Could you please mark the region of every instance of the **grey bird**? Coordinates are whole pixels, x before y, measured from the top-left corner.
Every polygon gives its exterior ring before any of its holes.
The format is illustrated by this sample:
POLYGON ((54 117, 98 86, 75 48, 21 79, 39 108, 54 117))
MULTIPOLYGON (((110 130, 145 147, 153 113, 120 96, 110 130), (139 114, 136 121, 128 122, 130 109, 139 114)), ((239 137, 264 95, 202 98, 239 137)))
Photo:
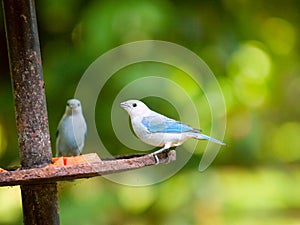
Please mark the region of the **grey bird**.
POLYGON ((80 155, 83 149, 86 135, 87 135, 87 127, 85 119, 83 115, 80 101, 76 99, 68 99, 65 112, 62 118, 59 123, 56 133, 56 157, 67 156, 65 157, 72 156, 76 156, 80 155))

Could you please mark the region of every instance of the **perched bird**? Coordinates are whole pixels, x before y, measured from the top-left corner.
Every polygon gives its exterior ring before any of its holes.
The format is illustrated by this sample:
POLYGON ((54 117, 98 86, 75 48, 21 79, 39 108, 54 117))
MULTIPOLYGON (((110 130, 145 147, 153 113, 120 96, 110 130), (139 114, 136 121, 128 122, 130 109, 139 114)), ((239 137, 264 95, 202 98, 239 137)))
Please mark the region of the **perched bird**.
POLYGON ((56 133, 56 153, 57 157, 66 156, 77 156, 81 153, 84 146, 85 137, 87 133, 87 127, 86 122, 82 113, 82 109, 80 101, 76 99, 68 99, 65 112, 62 118, 59 123, 56 133))
POLYGON ((120 103, 120 106, 125 109, 128 113, 131 119, 132 128, 138 137, 144 142, 150 145, 162 147, 162 148, 153 153, 154 155, 175 146, 178 146, 182 144, 187 140, 191 138, 202 140, 208 140, 216 143, 222 145, 227 145, 220 141, 208 136, 201 133, 201 130, 192 127, 179 121, 172 119, 153 111, 146 106, 143 102, 136 100, 129 100, 124 102, 120 103))

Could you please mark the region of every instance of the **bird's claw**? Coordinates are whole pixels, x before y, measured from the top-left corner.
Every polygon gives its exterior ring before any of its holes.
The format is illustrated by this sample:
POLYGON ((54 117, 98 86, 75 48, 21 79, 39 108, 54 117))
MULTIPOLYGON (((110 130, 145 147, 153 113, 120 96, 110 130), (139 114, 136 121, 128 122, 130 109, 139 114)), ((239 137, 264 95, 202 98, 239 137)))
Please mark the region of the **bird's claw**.
POLYGON ((155 160, 155 165, 159 164, 160 162, 159 157, 158 159, 158 154, 162 153, 166 153, 167 155, 167 159, 166 163, 168 163, 172 160, 169 159, 168 153, 170 149, 161 149, 159 150, 152 153, 151 152, 151 156, 152 154, 155 160))
POLYGON ((158 165, 159 163, 159 159, 157 155, 158 154, 154 154, 155 161, 155 165, 158 165))

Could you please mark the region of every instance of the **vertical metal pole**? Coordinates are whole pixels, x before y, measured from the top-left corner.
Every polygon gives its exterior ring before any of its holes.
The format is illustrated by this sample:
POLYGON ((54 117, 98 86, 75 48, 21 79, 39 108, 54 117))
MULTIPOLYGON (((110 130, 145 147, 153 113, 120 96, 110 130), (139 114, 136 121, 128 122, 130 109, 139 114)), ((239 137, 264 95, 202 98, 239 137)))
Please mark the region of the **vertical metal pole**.
MULTIPOLYGON (((51 162, 52 154, 51 150, 49 130, 43 79, 41 58, 34 0, 3 0, 4 17, 9 55, 10 69, 14 95, 16 118, 20 156, 21 165, 23 169, 28 168, 40 167, 51 162)), ((33 185, 21 185, 24 225, 36 225, 40 224, 47 225, 55 225, 59 224, 58 204, 56 183, 33 185)))

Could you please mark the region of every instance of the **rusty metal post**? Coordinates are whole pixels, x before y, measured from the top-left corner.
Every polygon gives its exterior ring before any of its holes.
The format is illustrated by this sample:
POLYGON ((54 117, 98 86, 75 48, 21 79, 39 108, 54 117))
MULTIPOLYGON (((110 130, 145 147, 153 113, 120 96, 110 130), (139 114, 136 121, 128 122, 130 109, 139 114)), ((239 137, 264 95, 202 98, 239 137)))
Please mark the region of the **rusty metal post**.
MULTIPOLYGON (((16 118, 20 156, 21 165, 22 169, 34 168, 43 166, 51 162, 52 156, 48 123, 44 85, 40 50, 34 0, 3 0, 4 17, 9 55, 10 69, 14 95, 16 118)), ((37 224, 50 225, 54 225, 59 224, 58 204, 56 183, 48 183, 50 184, 32 185, 21 185, 24 224, 39 225, 37 224)))

